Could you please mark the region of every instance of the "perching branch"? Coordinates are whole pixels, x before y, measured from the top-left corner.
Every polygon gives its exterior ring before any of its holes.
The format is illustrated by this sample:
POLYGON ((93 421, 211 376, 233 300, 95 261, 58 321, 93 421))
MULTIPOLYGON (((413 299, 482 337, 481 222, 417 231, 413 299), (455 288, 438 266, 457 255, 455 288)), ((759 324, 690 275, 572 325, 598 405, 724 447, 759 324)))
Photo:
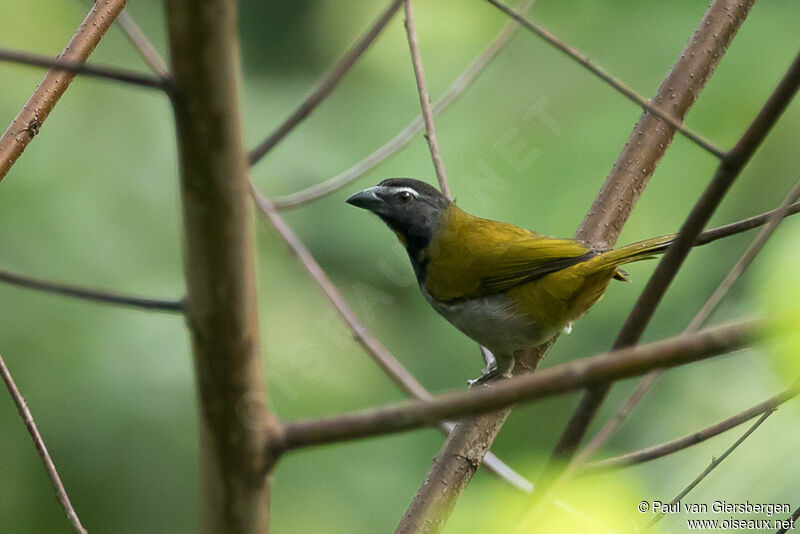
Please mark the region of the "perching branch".
MULTIPOLYGON (((76 75, 59 69, 50 69, 28 100, 0 138, 0 182, 2 180, 36 134, 56 104, 65 92, 76 75)), ((59 56, 60 60, 84 63, 126 4, 126 0, 108 0, 104 2, 95 2, 87 15, 59 56)))
MULTIPOLYGON (((409 124, 383 145, 347 170, 322 182, 285 196, 273 198, 272 201, 276 208, 283 209, 298 206, 320 198, 338 190, 374 168, 407 145, 424 126, 422 115, 420 114, 412 120, 409 124)), ((472 83, 505 46, 520 27, 514 20, 510 20, 488 46, 468 66, 453 82, 439 99, 433 103, 432 111, 434 118, 456 100, 472 83)), ((535 0, 523 0, 517 8, 522 12, 526 12, 535 0)))
MULTIPOLYGON (((649 111, 666 122, 690 140, 711 154, 721 159, 724 153, 703 137, 684 126, 681 119, 677 119, 668 111, 655 106, 649 101, 638 94, 621 81, 594 63, 585 55, 575 48, 564 43, 543 27, 536 25, 519 12, 508 7, 496 0, 486 0, 491 4, 509 16, 521 23, 524 27, 544 40, 577 62, 608 85, 639 106, 645 111, 649 111)), ((658 104, 662 104, 663 99, 654 99, 658 104)))
POLYGON ((437 395, 427 400, 416 400, 320 419, 288 423, 283 426, 281 445, 289 449, 398 432, 435 424, 439 421, 496 410, 522 402, 570 392, 593 384, 617 380, 641 374, 653 368, 674 367, 734 351, 749 345, 761 336, 764 325, 763 321, 745 321, 729 325, 705 330, 699 333, 678 336, 646 345, 642 345, 578 360, 510 379, 469 391, 437 395))
POLYGON ((93 65, 78 61, 72 61, 24 51, 18 51, 0 48, 0 60, 25 65, 43 67, 67 73, 83 75, 130 84, 136 86, 166 91, 169 87, 167 80, 116 67, 93 65))
POLYGON ((188 294, 185 312, 192 339, 199 402, 201 503, 199 507, 201 531, 211 533, 262 534, 268 532, 268 473, 272 460, 264 455, 270 436, 259 337, 255 278, 252 206, 248 194, 249 181, 246 150, 243 143, 238 96, 240 65, 236 0, 167 0, 167 19, 175 92, 172 100, 176 118, 181 178, 180 182, 185 236, 185 269, 188 294))
POLYGON ((54 282, 20 274, 13 273, 4 269, 0 269, 0 281, 21 287, 96 302, 163 312, 180 313, 183 308, 183 300, 178 300, 173 301, 128 295, 110 291, 54 282))
MULTIPOLYGON (((656 308, 698 236, 729 188, 791 100, 800 85, 800 55, 798 55, 777 87, 739 141, 721 162, 713 179, 691 211, 674 242, 661 260, 630 313, 614 343, 613 348, 627 347, 638 342, 656 308)), ((610 386, 606 385, 588 390, 573 414, 553 453, 547 472, 552 475, 554 470, 560 470, 557 465, 571 459, 586 430, 608 393, 610 386)))
POLYGON ((425 137, 428 144, 435 171, 440 188, 445 197, 452 200, 452 196, 447 181, 446 173, 439 149, 433 117, 430 98, 425 79, 423 66, 414 21, 411 0, 404 0, 405 22, 404 22, 411 55, 423 118, 425 126, 425 137))
MULTIPOLYGON (((597 248, 609 248, 614 244, 626 220, 675 134, 675 129, 649 111, 642 114, 577 234, 577 238, 597 248)), ((440 532, 455 503, 474 474, 483 454, 499 432, 509 410, 460 422, 437 456, 422 485, 398 528, 399 533, 433 533, 440 532)), ((682 120, 696 99, 745 18, 753 0, 741 3, 735 0, 715 0, 700 21, 694 34, 652 100, 674 118, 682 120), (708 53, 694 53, 701 50, 708 53)), ((533 370, 550 345, 546 345, 527 355, 519 364, 517 372, 533 370)))
POLYGON ((588 463, 579 468, 578 475, 586 475, 629 466, 654 460, 680 451, 707 440, 738 426, 766 412, 775 410, 778 406, 797 395, 799 391, 796 385, 790 387, 755 405, 732 416, 700 430, 664 443, 603 460, 588 463))
MULTIPOLYGON (((423 386, 359 319, 342 295, 307 248, 278 212, 273 203, 251 185, 251 192, 259 212, 270 226, 276 231, 323 292, 331 305, 352 333, 355 340, 381 369, 407 396, 428 401, 432 396, 423 386)), ((532 485, 493 454, 488 453, 485 464, 488 469, 522 491, 529 493, 532 489, 532 485)), ((452 428, 452 423, 442 422, 439 426, 447 435, 452 428)))
POLYGON ((257 163, 299 124, 309 116, 319 104, 324 101, 361 56, 372 44, 391 19, 403 0, 392 0, 369 28, 334 67, 324 75, 316 89, 305 99, 297 109, 293 112, 263 141, 249 153, 249 162, 251 166, 257 163))
POLYGON ((6 365, 2 355, 0 355, 0 374, 25 425, 34 443, 37 453, 40 457, 53 486, 57 498, 74 530, 81 534, 86 534, 86 530, 81 523, 77 514, 72 505, 52 459, 43 440, 33 417, 9 370, 6 365))

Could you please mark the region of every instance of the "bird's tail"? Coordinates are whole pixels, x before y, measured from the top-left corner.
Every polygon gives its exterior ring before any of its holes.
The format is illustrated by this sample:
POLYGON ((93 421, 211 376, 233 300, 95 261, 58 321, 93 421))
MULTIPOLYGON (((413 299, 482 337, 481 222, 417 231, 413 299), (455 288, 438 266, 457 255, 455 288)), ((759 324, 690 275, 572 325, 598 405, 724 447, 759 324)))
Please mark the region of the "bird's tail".
MULTIPOLYGON (((602 253, 589 261, 595 265, 591 266, 598 271, 620 266, 629 263, 653 258, 657 255, 663 253, 675 240, 677 234, 671 234, 641 241, 602 253)), ((614 278, 626 281, 628 280, 627 273, 618 268, 615 272, 614 278)))

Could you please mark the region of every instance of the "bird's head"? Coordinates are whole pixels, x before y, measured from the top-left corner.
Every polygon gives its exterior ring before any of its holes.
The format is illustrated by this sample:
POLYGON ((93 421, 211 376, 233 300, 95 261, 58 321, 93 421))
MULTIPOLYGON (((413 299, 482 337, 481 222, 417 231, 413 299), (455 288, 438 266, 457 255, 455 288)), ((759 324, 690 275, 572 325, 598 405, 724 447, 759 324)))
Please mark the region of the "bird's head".
POLYGON ((426 246, 439 229, 444 211, 450 206, 451 202, 433 186, 418 180, 407 178, 390 178, 382 181, 376 186, 361 191, 346 199, 347 203, 370 211, 376 214, 393 230, 397 233, 407 248, 421 249, 426 246))

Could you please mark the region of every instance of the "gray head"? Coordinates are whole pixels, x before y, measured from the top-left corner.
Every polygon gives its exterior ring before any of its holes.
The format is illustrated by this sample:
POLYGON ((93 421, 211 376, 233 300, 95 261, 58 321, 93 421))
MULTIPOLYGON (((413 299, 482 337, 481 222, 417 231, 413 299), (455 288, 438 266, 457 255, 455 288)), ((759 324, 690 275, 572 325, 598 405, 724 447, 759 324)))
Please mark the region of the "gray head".
POLYGON ((384 180, 377 185, 359 192, 348 198, 346 202, 357 207, 365 209, 378 215, 398 236, 408 252, 418 278, 424 278, 425 267, 422 252, 428 245, 439 228, 442 215, 452 203, 434 187, 424 182, 409 178, 392 178, 384 180))
POLYGON ((409 178, 392 178, 381 181, 378 185, 359 192, 348 198, 346 202, 357 207, 363 208, 376 214, 388 225, 408 241, 418 238, 430 238, 433 231, 438 227, 442 212, 450 205, 450 201, 434 187, 424 182, 409 178))

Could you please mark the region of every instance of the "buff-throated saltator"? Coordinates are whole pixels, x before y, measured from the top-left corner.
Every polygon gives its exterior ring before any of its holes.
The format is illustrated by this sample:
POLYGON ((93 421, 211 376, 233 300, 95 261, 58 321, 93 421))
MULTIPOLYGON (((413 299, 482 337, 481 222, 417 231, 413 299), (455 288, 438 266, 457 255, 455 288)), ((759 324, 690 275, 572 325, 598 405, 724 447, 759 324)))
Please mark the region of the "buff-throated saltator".
POLYGON ((612 278, 626 280, 626 274, 618 267, 627 263, 649 258, 664 251, 674 239, 674 235, 659 237, 607 251, 593 250, 574 240, 548 237, 513 225, 476 217, 462 210, 431 185, 415 179, 393 178, 350 196, 346 202, 375 213, 393 230, 407 251, 422 293, 433 308, 458 329, 492 353, 481 377, 469 383, 482 383, 513 371, 516 356, 521 352, 543 343, 581 317, 604 293, 612 278))

